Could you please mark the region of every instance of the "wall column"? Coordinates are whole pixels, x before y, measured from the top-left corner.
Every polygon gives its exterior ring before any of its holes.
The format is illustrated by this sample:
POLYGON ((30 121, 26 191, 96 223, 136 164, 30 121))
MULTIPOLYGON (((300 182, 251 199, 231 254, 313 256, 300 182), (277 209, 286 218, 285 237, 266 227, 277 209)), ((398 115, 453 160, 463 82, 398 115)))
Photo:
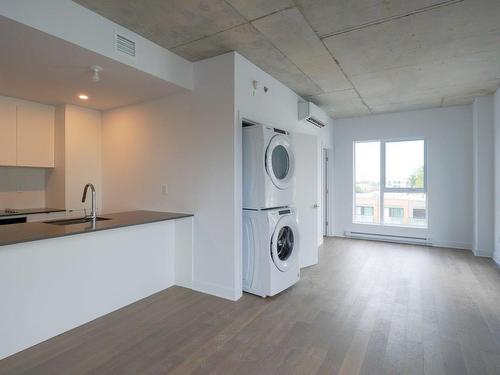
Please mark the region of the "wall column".
POLYGON ((474 227, 473 232, 473 253, 478 256, 492 257, 494 250, 494 163, 492 155, 494 155, 494 125, 493 96, 484 96, 476 98, 473 104, 473 223, 474 227))

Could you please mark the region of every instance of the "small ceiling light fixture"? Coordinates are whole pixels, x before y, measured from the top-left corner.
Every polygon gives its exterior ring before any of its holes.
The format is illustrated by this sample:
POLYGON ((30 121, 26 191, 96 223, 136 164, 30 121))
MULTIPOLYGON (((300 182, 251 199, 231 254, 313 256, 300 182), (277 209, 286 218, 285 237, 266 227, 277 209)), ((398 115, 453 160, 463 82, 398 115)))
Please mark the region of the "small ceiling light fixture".
POLYGON ((104 71, 102 70, 104 69, 100 66, 96 65, 91 65, 93 66, 90 66, 91 71, 93 72, 92 79, 95 82, 99 82, 100 80, 100 72, 104 71))
POLYGON ((82 100, 87 100, 89 99, 88 95, 84 94, 80 94, 79 93, 78 98, 82 100))

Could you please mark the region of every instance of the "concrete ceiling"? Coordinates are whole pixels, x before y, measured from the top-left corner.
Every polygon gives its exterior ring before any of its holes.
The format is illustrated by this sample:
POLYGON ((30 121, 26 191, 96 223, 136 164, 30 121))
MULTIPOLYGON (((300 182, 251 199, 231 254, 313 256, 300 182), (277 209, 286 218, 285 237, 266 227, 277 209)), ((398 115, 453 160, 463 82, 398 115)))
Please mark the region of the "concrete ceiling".
POLYGON ((0 95, 15 97, 55 105, 66 103, 78 105, 93 109, 104 110, 140 102, 164 96, 183 89, 175 85, 121 63, 85 49, 7 18, 0 16, 0 58, 0 95), (96 64, 104 68, 99 82, 93 82, 90 66, 96 64), (81 93, 89 95, 89 100, 83 101, 76 96, 81 93))
POLYGON ((78 3, 131 30, 191 61, 199 60, 235 50, 298 93, 323 107, 334 118, 471 103, 474 97, 492 93, 500 83, 500 0, 224 0, 73 0, 78 3))

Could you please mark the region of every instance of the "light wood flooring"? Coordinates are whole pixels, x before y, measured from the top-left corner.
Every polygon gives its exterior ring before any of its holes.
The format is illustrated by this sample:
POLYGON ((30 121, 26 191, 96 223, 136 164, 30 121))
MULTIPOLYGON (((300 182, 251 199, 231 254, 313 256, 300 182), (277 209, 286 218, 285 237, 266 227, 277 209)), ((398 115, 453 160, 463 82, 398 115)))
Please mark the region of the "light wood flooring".
POLYGON ((300 283, 280 295, 265 299, 246 294, 236 303, 177 287, 173 287, 8 358, 0 362, 0 374, 120 374, 370 374, 500 374, 500 271, 492 260, 475 257, 468 251, 351 240, 335 238, 326 240, 321 252, 319 265, 303 270, 300 283))

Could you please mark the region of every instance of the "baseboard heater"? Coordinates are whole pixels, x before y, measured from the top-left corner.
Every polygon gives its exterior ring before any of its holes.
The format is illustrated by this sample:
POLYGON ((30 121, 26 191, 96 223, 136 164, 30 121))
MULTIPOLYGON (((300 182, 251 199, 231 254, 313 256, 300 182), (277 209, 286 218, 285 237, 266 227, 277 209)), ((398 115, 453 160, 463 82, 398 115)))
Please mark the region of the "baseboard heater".
POLYGON ((432 242, 431 239, 422 237, 415 237, 405 236, 389 235, 359 232, 345 231, 344 233, 345 237, 356 239, 372 240, 376 241, 391 242, 398 243, 413 244, 427 246, 432 246, 432 242))

